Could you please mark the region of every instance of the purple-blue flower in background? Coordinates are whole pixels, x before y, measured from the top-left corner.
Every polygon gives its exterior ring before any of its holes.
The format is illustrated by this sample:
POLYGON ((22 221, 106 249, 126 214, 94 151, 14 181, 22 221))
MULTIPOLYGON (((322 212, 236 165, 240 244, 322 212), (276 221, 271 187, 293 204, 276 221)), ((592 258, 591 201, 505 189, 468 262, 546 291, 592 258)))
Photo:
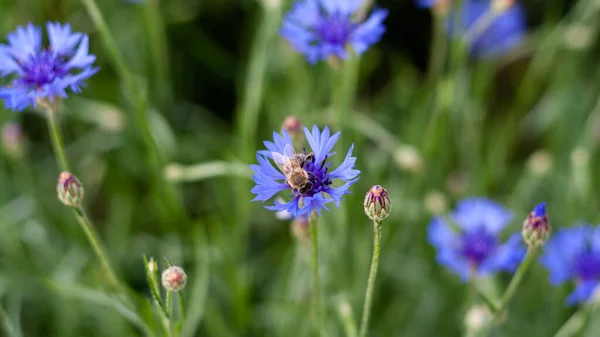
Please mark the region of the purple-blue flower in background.
MULTIPOLYGON (((462 6, 460 13, 451 13, 448 17, 447 24, 447 31, 450 36, 465 36, 470 37, 473 41, 468 41, 473 55, 480 57, 501 55, 507 52, 521 42, 526 33, 526 23, 524 10, 519 3, 506 0, 501 4, 506 7, 502 9, 494 9, 494 0, 464 0, 462 6), (454 20, 457 15, 460 19, 460 24, 457 26, 454 20), (492 17, 492 21, 486 23, 488 17, 492 17), (481 31, 474 33, 477 30, 481 31)), ((441 0, 416 0, 418 6, 426 8, 434 6, 443 1, 441 0)))
POLYGON ((283 37, 289 41, 295 50, 305 55, 309 62, 313 64, 330 56, 335 56, 342 59, 346 59, 348 55, 347 47, 351 46, 357 54, 362 54, 373 44, 377 43, 385 31, 383 21, 388 14, 386 9, 376 9, 363 21, 358 21, 355 16, 363 4, 364 0, 301 0, 296 2, 285 17, 280 32, 283 37))
POLYGON ((544 247, 544 253, 540 259, 541 263, 549 272, 549 280, 551 284, 556 286, 568 281, 573 280, 576 284, 576 288, 566 299, 567 305, 574 305, 578 303, 587 301, 592 295, 599 283, 600 279, 600 227, 594 227, 588 224, 582 224, 569 228, 559 229, 546 244, 544 247))
POLYGON ((49 42, 49 46, 45 48, 42 45, 42 29, 30 23, 26 27, 19 26, 16 30, 7 35, 8 44, 0 44, 0 76, 8 78, 9 83, 0 89, 0 98, 5 99, 5 106, 9 109, 20 111, 30 106, 35 106, 37 99, 42 98, 52 101, 57 97, 67 97, 67 88, 76 93, 80 92, 85 80, 97 72, 98 68, 92 67, 96 56, 88 54, 88 36, 82 33, 73 33, 69 24, 64 24, 48 22, 46 26, 49 42))
POLYGON ((522 239, 519 233, 511 235, 505 243, 500 243, 500 233, 512 219, 512 213, 496 202, 482 198, 469 198, 458 202, 456 209, 449 215, 450 223, 444 217, 434 217, 428 228, 428 240, 437 250, 437 262, 447 267, 460 276, 463 281, 470 279, 471 275, 483 276, 491 274, 501 270, 514 271, 522 260, 525 254, 525 249, 522 244, 522 239))
POLYGON ((334 202, 339 208, 343 195, 350 193, 348 188, 357 181, 360 171, 354 169, 356 158, 352 156, 353 144, 350 148, 343 162, 334 170, 330 170, 331 163, 327 161, 331 156, 335 154, 332 150, 340 135, 340 131, 330 136, 330 129, 326 126, 321 132, 317 126, 313 126, 312 132, 304 128, 305 137, 312 150, 312 155, 305 150, 299 153, 303 158, 301 167, 295 166, 297 174, 305 174, 305 180, 289 184, 287 179, 294 180, 272 164, 271 160, 278 166, 287 158, 295 161, 293 144, 291 138, 285 130, 282 135, 273 132, 274 141, 264 141, 267 150, 258 151, 257 158, 259 164, 249 165, 254 172, 253 179, 256 184, 250 191, 257 196, 251 201, 266 201, 272 198, 280 192, 285 191, 290 193, 291 201, 284 203, 275 200, 273 206, 265 206, 265 208, 279 212, 286 211, 295 217, 308 216, 314 211, 319 214, 322 209, 327 210, 326 203, 334 202), (337 182, 341 182, 341 185, 335 186, 337 182))

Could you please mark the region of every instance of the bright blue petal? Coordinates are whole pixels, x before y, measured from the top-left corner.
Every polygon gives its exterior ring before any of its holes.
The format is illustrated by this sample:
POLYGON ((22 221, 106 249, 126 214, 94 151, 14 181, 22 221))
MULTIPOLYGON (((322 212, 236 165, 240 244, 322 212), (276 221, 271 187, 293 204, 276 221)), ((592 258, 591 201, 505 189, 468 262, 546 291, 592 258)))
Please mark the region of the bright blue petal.
POLYGON ((383 20, 388 16, 388 11, 384 9, 377 9, 373 11, 368 19, 357 27, 351 38, 353 47, 357 54, 362 54, 372 45, 379 42, 385 30, 385 26, 383 24, 383 20))
POLYGON ((349 180, 354 179, 361 171, 353 169, 356 162, 356 158, 352 156, 352 152, 355 144, 352 144, 348 152, 346 157, 339 167, 333 171, 329 173, 330 179, 338 179, 349 180))
POLYGON ((482 263, 478 270, 478 274, 483 275, 490 274, 502 270, 511 272, 515 271, 525 256, 526 250, 522 244, 522 235, 518 233, 512 235, 503 245, 499 246, 495 252, 482 263))
POLYGON ((565 303, 570 306, 571 306, 588 301, 590 299, 598 285, 598 281, 594 280, 582 282, 578 284, 573 292, 565 299, 565 303))
POLYGON ((453 249, 456 248, 456 243, 458 242, 458 238, 449 225, 445 221, 443 218, 437 216, 432 219, 430 224, 428 228, 428 239, 431 244, 438 250, 447 248, 449 247, 453 249))
POLYGON ((499 233, 511 220, 513 216, 511 212, 506 209, 501 205, 488 199, 480 198, 470 198, 462 200, 458 203, 456 209, 451 215, 453 221, 466 231, 474 230, 483 226, 488 233, 495 234, 499 233))
POLYGON ((544 254, 540 257, 540 262, 549 272, 549 280, 552 285, 558 285, 567 281, 575 277, 575 266, 576 258, 586 251, 587 247, 587 238, 593 233, 593 229, 588 225, 579 225, 572 228, 564 229, 560 229, 553 234, 551 238, 544 246, 544 254))
POLYGON ((19 26, 17 27, 16 31, 7 34, 7 40, 11 48, 10 50, 12 57, 22 62, 26 62, 30 56, 39 52, 41 48, 42 38, 42 34, 41 29, 30 23, 25 27, 19 26))

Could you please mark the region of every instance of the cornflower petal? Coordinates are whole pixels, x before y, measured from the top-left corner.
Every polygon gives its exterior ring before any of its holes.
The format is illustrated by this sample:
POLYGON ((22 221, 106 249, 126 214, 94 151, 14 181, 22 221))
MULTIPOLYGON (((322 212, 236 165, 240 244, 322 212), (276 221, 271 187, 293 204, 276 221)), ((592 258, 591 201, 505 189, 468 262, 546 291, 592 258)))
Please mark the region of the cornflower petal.
POLYGON ((428 240, 437 250, 437 262, 447 267, 460 276, 461 280, 466 281, 473 275, 482 276, 492 274, 501 270, 514 271, 524 257, 525 253, 520 234, 512 235, 503 245, 498 242, 500 232, 506 225, 511 217, 510 212, 491 200, 480 198, 470 198, 462 200, 458 203, 455 211, 451 213, 450 218, 457 228, 451 227, 444 218, 436 217, 432 219, 428 229, 428 240))
POLYGON ((38 99, 47 99, 52 102, 57 97, 67 98, 67 89, 75 93, 80 92, 85 80, 95 74, 99 68, 92 66, 96 58, 89 54, 89 41, 87 35, 80 33, 72 33, 70 24, 64 24, 49 22, 46 25, 48 37, 50 44, 46 49, 42 49, 42 29, 31 24, 17 29, 7 35, 8 45, 0 45, 0 76, 11 76, 11 81, 6 87, 2 88, 0 98, 4 99, 6 108, 18 111, 35 105, 38 99))
POLYGON ((318 127, 314 126, 311 132, 305 127, 305 134, 311 149, 305 153, 313 152, 314 156, 312 160, 307 160, 302 169, 306 174, 308 179, 306 184, 292 188, 287 182, 287 177, 271 164, 272 154, 274 152, 289 156, 293 155, 290 151, 286 151, 286 145, 293 145, 291 137, 284 131, 283 135, 273 133, 273 141, 264 141, 267 150, 261 150, 257 152, 258 165, 254 164, 249 166, 254 171, 253 179, 256 184, 250 191, 257 196, 251 201, 267 201, 280 192, 287 191, 292 195, 292 200, 286 203, 275 201, 273 206, 264 206, 268 209, 280 212, 286 211, 296 217, 309 215, 314 212, 320 214, 321 210, 328 210, 326 204, 334 201, 338 208, 344 194, 350 193, 348 188, 357 181, 360 171, 353 169, 357 158, 351 157, 353 145, 350 149, 344 161, 332 174, 329 170, 331 163, 326 162, 326 159, 334 154, 331 150, 340 136, 339 132, 331 136, 328 126, 321 131, 318 127), (333 188, 333 180, 344 182, 341 186, 333 188))
POLYGON ((348 56, 347 46, 352 46, 357 54, 363 54, 370 46, 378 42, 385 30, 382 20, 388 15, 386 10, 374 10, 371 15, 363 22, 357 21, 356 15, 366 1, 362 0, 299 0, 293 4, 292 8, 285 16, 280 33, 291 45, 293 49, 305 55, 309 63, 313 64, 332 56, 345 60, 348 56))
POLYGON ((557 231, 545 245, 544 253, 540 260, 542 265, 549 271, 549 279, 551 284, 556 286, 568 281, 574 281, 577 285, 574 291, 566 298, 565 303, 568 305, 574 305, 579 303, 588 301, 592 296, 600 280, 600 252, 598 249, 598 241, 600 237, 600 227, 594 227, 588 224, 581 223, 569 228, 564 228, 557 231))

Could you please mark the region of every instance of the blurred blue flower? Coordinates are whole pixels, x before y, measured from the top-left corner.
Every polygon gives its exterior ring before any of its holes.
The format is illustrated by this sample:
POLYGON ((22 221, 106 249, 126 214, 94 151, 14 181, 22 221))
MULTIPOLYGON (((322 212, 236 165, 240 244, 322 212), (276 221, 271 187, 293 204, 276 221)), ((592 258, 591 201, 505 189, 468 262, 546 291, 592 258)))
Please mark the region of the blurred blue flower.
POLYGON ((549 270, 549 279, 551 284, 556 286, 573 279, 577 285, 575 289, 566 299, 567 305, 574 305, 578 303, 587 301, 592 295, 600 280, 600 227, 594 227, 588 224, 582 224, 569 228, 559 229, 546 244, 544 254, 541 258, 541 264, 549 270))
POLYGON ((375 9, 365 21, 360 22, 355 19, 355 15, 363 4, 364 0, 300 0, 295 3, 284 19, 280 34, 290 42, 295 50, 306 55, 309 62, 313 64, 330 56, 335 56, 345 60, 348 56, 347 45, 351 45, 357 54, 362 54, 373 44, 378 42, 385 30, 383 22, 389 11, 383 9, 375 9))
POLYGON ((525 253, 520 234, 513 234, 503 245, 499 240, 500 233, 513 217, 510 211, 506 210, 503 206, 487 199, 481 198, 468 198, 459 202, 456 208, 450 215, 451 224, 441 217, 435 217, 431 222, 428 229, 428 240, 437 250, 437 262, 447 267, 460 276, 463 281, 470 279, 472 273, 479 276, 487 275, 501 270, 514 271, 524 257, 525 253), (458 228, 453 228, 454 223, 458 228))
POLYGON ((291 201, 284 203, 275 200, 273 206, 265 206, 265 208, 279 212, 286 211, 295 217, 308 216, 314 211, 319 214, 322 209, 327 210, 326 203, 334 202, 339 208, 343 195, 350 193, 348 188, 357 181, 360 171, 354 169, 356 158, 352 156, 353 144, 350 148, 344 160, 337 169, 329 171, 331 163, 327 162, 328 158, 335 154, 332 150, 340 135, 340 131, 331 136, 327 125, 321 132, 317 126, 313 126, 312 132, 304 128, 305 136, 314 154, 313 160, 308 160, 303 168, 308 174, 310 182, 308 190, 302 192, 297 189, 292 189, 286 182, 286 176, 270 162, 275 154, 283 155, 287 157, 291 156, 290 150, 293 149, 292 139, 287 132, 283 130, 283 136, 277 133, 273 133, 274 142, 264 141, 267 150, 262 150, 257 152, 258 165, 249 165, 255 174, 252 176, 256 186, 250 191, 257 196, 251 201, 266 201, 272 198, 281 191, 287 191, 291 193, 291 201), (333 188, 333 183, 336 179, 344 183, 340 186, 333 188))
POLYGON ((84 80, 96 73, 99 69, 92 67, 96 56, 88 54, 88 36, 81 33, 71 33, 71 25, 48 22, 47 29, 49 45, 46 49, 42 47, 42 29, 30 23, 24 27, 18 26, 16 31, 7 34, 8 45, 0 44, 0 76, 9 78, 9 84, 0 89, 0 98, 5 100, 5 106, 9 109, 20 111, 30 106, 34 106, 38 98, 46 98, 52 101, 57 97, 67 97, 67 88, 76 93, 80 92, 84 80))
MULTIPOLYGON (((472 33, 471 29, 482 29, 477 34, 471 35, 473 40, 469 42, 472 54, 479 57, 502 55, 520 43, 526 32, 526 23, 524 10, 520 4, 515 1, 507 8, 496 14, 491 23, 487 24, 482 24, 491 13, 494 0, 463 0, 462 7, 460 13, 450 14, 447 21, 447 31, 452 36, 462 36, 468 31, 467 35, 472 33), (454 21, 457 14, 461 22, 460 25, 456 26, 454 21)), ((416 0, 418 6, 426 8, 434 6, 441 0, 416 0)))

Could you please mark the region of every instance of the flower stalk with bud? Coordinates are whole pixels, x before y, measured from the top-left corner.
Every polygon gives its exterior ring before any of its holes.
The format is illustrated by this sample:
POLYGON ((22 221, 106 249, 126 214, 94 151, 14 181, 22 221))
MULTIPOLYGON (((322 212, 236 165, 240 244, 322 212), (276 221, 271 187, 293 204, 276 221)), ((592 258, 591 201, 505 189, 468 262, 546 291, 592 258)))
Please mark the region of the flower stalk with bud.
POLYGON ((116 290, 122 290, 119 282, 110 264, 104 249, 101 245, 93 228, 81 204, 84 196, 84 187, 76 176, 68 172, 62 172, 59 177, 57 185, 57 195, 59 200, 64 204, 73 208, 74 214, 76 219, 80 225, 101 264, 111 286, 116 290))
POLYGON ((373 231, 374 235, 373 242, 373 255, 365 297, 362 319, 359 336, 366 337, 367 333, 375 283, 379 261, 381 247, 382 229, 382 223, 390 214, 392 204, 388 193, 381 185, 375 185, 366 194, 364 202, 364 207, 365 213, 373 222, 373 231))
POLYGON ((524 239, 528 245, 527 253, 523 261, 519 266, 514 275, 507 288, 502 296, 496 309, 494 322, 503 314, 504 309, 516 292, 524 276, 536 258, 538 246, 543 245, 549 237, 549 222, 545 208, 546 202, 536 205, 525 222, 522 234, 524 239))

